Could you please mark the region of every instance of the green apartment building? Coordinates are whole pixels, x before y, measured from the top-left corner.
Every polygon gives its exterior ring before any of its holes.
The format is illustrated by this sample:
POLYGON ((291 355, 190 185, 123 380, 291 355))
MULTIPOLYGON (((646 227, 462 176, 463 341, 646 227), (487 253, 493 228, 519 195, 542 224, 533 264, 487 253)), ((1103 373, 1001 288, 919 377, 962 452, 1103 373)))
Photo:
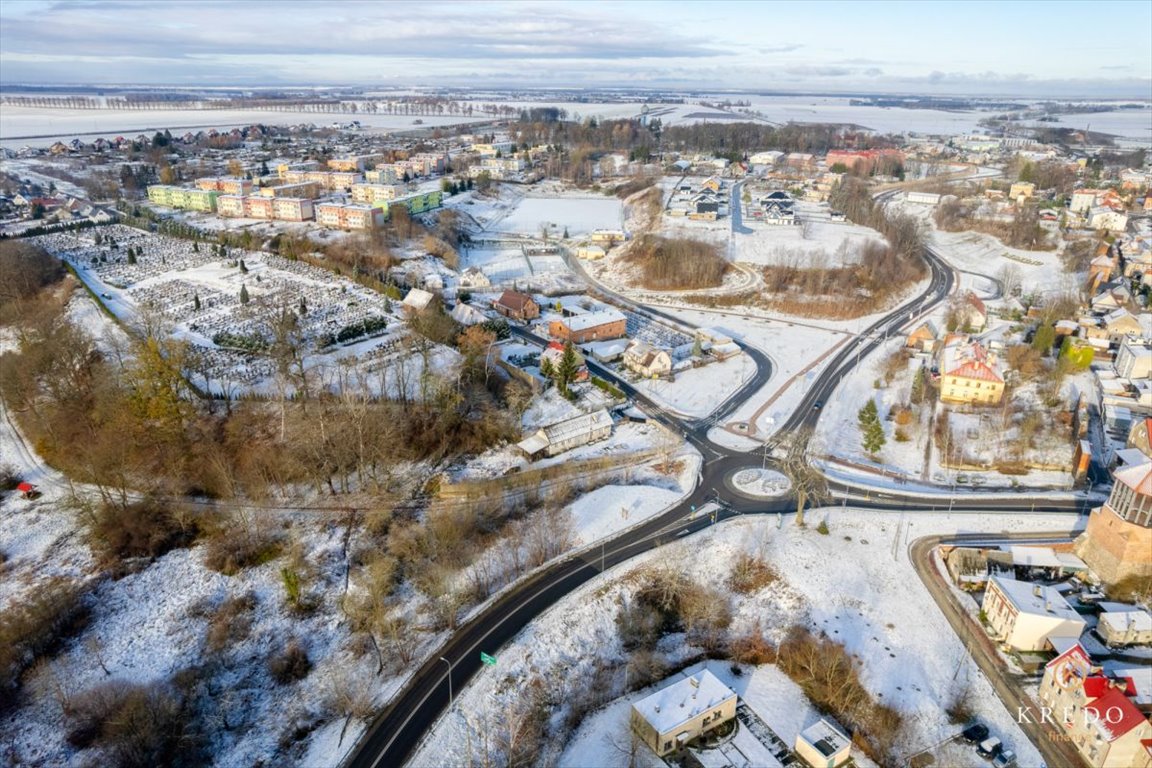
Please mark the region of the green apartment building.
POLYGON ((392 206, 401 205, 405 206, 412 215, 418 214, 438 208, 442 205, 443 192, 437 190, 426 193, 411 195, 393 200, 385 210, 386 219, 392 206))
POLYGON ((148 190, 148 199, 157 205, 203 212, 215 212, 217 205, 217 199, 220 193, 213 190, 203 190, 166 185, 149 185, 148 190))

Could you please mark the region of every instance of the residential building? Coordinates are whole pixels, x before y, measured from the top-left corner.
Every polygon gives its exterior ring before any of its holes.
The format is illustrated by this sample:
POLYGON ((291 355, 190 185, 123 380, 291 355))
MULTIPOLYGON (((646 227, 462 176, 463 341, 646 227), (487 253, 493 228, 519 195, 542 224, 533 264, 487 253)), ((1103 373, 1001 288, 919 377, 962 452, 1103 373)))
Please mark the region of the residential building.
POLYGON ((250 179, 222 177, 205 177, 195 180, 195 187, 200 190, 215 191, 222 194, 239 195, 247 195, 252 193, 253 183, 250 179))
POLYGON ((1088 226, 1093 229, 1114 232, 1123 232, 1127 229, 1128 219, 1127 214, 1121 211, 1117 211, 1105 206, 1096 206, 1089 209, 1086 217, 1088 226))
POLYGON ((593 243, 600 244, 606 244, 608 248, 619 242, 623 242, 628 239, 628 235, 623 230, 597 229, 592 232, 590 236, 593 243))
POLYGON ((378 207, 363 205, 354 205, 329 202, 322 202, 315 205, 315 213, 318 223, 323 226, 351 230, 375 229, 382 225, 385 219, 384 211, 378 207))
POLYGON ((660 757, 676 752, 704 734, 735 718, 737 695, 706 669, 675 682, 634 703, 631 710, 631 725, 634 732, 660 757))
POLYGON ((1127 337, 1123 339, 1115 358, 1114 364, 1117 374, 1122 377, 1132 379, 1140 378, 1147 379, 1152 376, 1152 343, 1136 341, 1127 337))
POLYGON ((1137 449, 1147 456, 1152 457, 1152 418, 1143 418, 1133 423, 1128 435, 1126 443, 1127 447, 1137 449))
POLYGON ((487 288, 491 286, 491 282, 487 275, 481 271, 478 267, 470 266, 463 270, 460 276, 459 285, 460 289, 468 289, 487 288))
POLYGON ((658 348, 638 339, 633 339, 628 344, 624 351, 622 363, 625 367, 645 378, 656 378, 670 375, 672 370, 672 358, 667 350, 658 348))
POLYGON ((1059 723, 1063 734, 1076 748, 1091 768, 1148 768, 1152 763, 1152 726, 1130 697, 1137 692, 1133 678, 1120 675, 1106 675, 1078 642, 1046 664, 1039 690, 1039 698, 1047 714, 1047 722, 1059 723))
POLYGON ((534 460, 541 457, 551 457, 589 443, 608 438, 612 430, 612 420, 607 410, 602 409, 578 416, 543 427, 516 445, 529 459, 534 460))
POLYGON ((450 314, 453 320, 462 325, 467 326, 482 324, 488 321, 488 317, 480 310, 472 305, 460 302, 453 309, 450 314))
POLYGON ((413 194, 392 200, 388 207, 389 212, 396 205, 402 205, 407 209, 408 213, 413 215, 423 213, 442 206, 443 193, 439 190, 429 192, 413 194))
POLYGON ((1057 638, 1078 639, 1085 629, 1086 623, 1070 605, 1060 592, 1052 587, 994 575, 989 578, 982 605, 982 612, 996 640, 1018 651, 1045 651, 1050 639, 1057 638))
POLYGON ((988 351, 982 344, 959 337, 946 344, 942 350, 939 368, 941 372, 940 397, 943 402, 962 404, 998 404, 1003 397, 1005 385, 1003 365, 996 354, 988 351))
POLYGON ((511 141, 495 141, 488 143, 475 143, 471 145, 470 150, 478 154, 482 157, 489 157, 504 156, 509 154, 515 150, 515 143, 511 141))
POLYGON ((1148 645, 1152 644, 1152 616, 1147 611, 1140 609, 1123 611, 1107 611, 1100 614, 1097 632, 1108 646, 1148 645))
POLYGON ((277 166, 277 175, 281 180, 285 180, 289 172, 301 172, 318 170, 322 169, 318 161, 304 161, 293 163, 282 163, 277 166))
POLYGON ((1087 563, 1103 582, 1111 584, 1132 576, 1143 578, 1152 577, 1152 463, 1124 467, 1113 471, 1114 484, 1109 498, 1104 505, 1091 511, 1086 530, 1076 541, 1076 554, 1087 563))
POLYGON ((390 203, 403 193, 403 189, 390 185, 361 183, 351 185, 350 195, 353 202, 368 204, 390 203))
POLYGON ((290 184, 310 182, 316 184, 322 189, 330 191, 339 191, 348 190, 353 185, 363 180, 363 175, 354 172, 312 170, 305 170, 289 169, 282 177, 285 182, 290 184))
POLYGON ((329 159, 326 166, 333 171, 358 173, 362 171, 383 159, 383 155, 377 154, 369 154, 365 155, 351 156, 346 157, 329 159))
POLYGON ((505 290, 498 299, 493 302, 493 309, 503 316, 522 321, 526 321, 538 318, 540 314, 539 305, 529 295, 505 290))
POLYGON ((320 191, 319 185, 313 182, 301 182, 303 183, 284 184, 262 187, 259 191, 260 195, 268 197, 291 197, 315 199, 319 197, 320 191))
POLYGON ((368 183, 389 185, 394 184, 398 184, 403 181, 404 169, 392 164, 386 164, 382 165, 378 165, 375 169, 364 172, 364 178, 368 183))
POLYGON ((1033 197, 1035 190, 1035 183, 1019 181, 1011 185, 1008 196, 1013 201, 1019 203, 1033 197))
MULTIPOLYGON (((540 364, 543 365, 544 361, 548 360, 551 365, 555 371, 560 364, 565 352, 566 345, 556 341, 550 341, 540 356, 540 364)), ((573 348, 573 353, 575 357, 577 365, 577 370, 575 376, 575 381, 587 381, 590 375, 586 366, 584 357, 579 351, 573 348)))
POLYGON ((275 197, 273 201, 273 213, 275 219, 285 221, 304 221, 313 219, 315 214, 312 200, 305 197, 275 197))
POLYGON ((1087 212, 1098 204, 1098 199, 1102 194, 1101 190, 1091 189, 1081 189, 1073 192, 1069 205, 1069 212, 1083 214, 1087 212))
POLYGON ((930 320, 923 323, 908 334, 905 344, 906 348, 919 350, 926 352, 932 352, 935 347, 938 331, 933 323, 930 320))
POLYGON ((1133 339, 1140 339, 1143 333, 1143 328, 1139 318, 1124 308, 1117 308, 1104 316, 1103 321, 1109 339, 1114 342, 1123 342, 1133 339))
POLYGON ((932 206, 939 205, 941 194, 922 192, 910 191, 905 193, 905 201, 912 203, 923 204, 932 206))
POLYGON ((827 719, 822 719, 800 732, 795 739, 794 750, 799 757, 812 768, 835 768, 848 762, 850 756, 851 740, 838 725, 827 719))
POLYGON ((550 335, 561 340, 579 344, 591 341, 609 340, 623 337, 626 333, 626 317, 616 309, 606 309, 553 320, 549 324, 550 335))
POLYGON ((825 157, 826 166, 830 169, 837 165, 842 165, 845 169, 863 174, 871 174, 882 161, 887 160, 893 164, 904 162, 904 153, 894 149, 877 149, 856 151, 842 150, 830 150, 825 157))
POLYGON ((152 185, 147 188, 149 201, 164 206, 203 212, 215 212, 220 192, 212 190, 201 190, 168 185, 152 185))

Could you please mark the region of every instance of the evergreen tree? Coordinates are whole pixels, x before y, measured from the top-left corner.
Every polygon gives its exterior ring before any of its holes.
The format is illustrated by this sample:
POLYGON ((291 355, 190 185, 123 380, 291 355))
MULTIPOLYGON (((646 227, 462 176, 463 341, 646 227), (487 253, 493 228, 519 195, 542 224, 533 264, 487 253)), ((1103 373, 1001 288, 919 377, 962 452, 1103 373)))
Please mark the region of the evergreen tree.
POLYGON ((241 290, 239 295, 239 299, 242 304, 246 304, 250 302, 250 297, 246 287, 247 286, 242 284, 241 290))
POLYGON ((875 400, 869 399, 858 413, 858 423, 862 438, 862 445, 868 453, 875 454, 882 448, 886 441, 882 425, 880 422, 875 400))
POLYGON ((571 396, 569 385, 575 378, 579 367, 579 362, 573 345, 570 341, 565 344, 556 372, 557 384, 563 396, 567 398, 571 396))
POLYGON ((198 253, 199 253, 199 251, 198 242, 194 241, 192 246, 193 252, 198 253))
POLYGON ((540 374, 546 378, 551 379, 555 374, 550 358, 543 358, 540 363, 540 374))
POLYGON ((239 261, 239 269, 241 273, 248 273, 249 271, 242 257, 239 261))
POLYGON ((301 297, 299 304, 299 315, 304 316, 307 312, 307 307, 305 298, 301 297))
POLYGON ((130 247, 127 252, 127 263, 134 266, 137 262, 136 257, 134 250, 130 247))
POLYGON ((918 405, 923 402, 925 393, 926 381, 926 369, 922 366, 917 370, 912 383, 910 398, 911 402, 918 405))
POLYGON ((202 306, 200 298, 198 294, 194 294, 194 311, 200 311, 202 306))

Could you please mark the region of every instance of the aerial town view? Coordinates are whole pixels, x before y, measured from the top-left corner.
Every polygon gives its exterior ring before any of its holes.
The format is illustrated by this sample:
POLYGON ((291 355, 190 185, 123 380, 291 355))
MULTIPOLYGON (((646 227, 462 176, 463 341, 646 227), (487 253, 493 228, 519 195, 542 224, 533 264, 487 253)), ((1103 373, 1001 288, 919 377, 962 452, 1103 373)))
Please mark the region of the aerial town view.
POLYGON ((420 5, 366 1, 6 0, 0 4, 0 768, 1152 768, 1152 1, 715 1, 504 0, 420 5))

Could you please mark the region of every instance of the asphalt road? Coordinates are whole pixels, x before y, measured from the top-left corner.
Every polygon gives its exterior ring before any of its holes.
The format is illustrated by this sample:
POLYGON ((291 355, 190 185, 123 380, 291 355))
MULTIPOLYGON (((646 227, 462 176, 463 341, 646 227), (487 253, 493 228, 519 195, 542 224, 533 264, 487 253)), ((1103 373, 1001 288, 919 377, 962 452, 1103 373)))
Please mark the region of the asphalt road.
POLYGON ((968 534, 945 537, 926 537, 914 541, 910 548, 910 558, 914 568, 945 617, 991 684, 1009 713, 1028 712, 1027 717, 1017 717, 1021 728, 1040 752, 1047 766, 1054 768, 1068 768, 1085 764, 1072 743, 1064 739, 1064 734, 1056 727, 1039 722, 1039 707, 1024 691, 1021 681, 1010 675, 998 656, 994 643, 963 609, 953 596, 946 581, 932 563, 931 552, 940 544, 970 544, 975 541, 1068 541, 1076 535, 1073 531, 1062 534, 1045 533, 1004 535, 991 537, 986 534, 968 534))
MULTIPOLYGON (((769 501, 754 499, 733 492, 726 481, 741 468, 761 465, 761 454, 740 452, 711 442, 707 436, 714 423, 731 413, 771 377, 771 362, 759 350, 743 347, 757 365, 757 373, 706 420, 685 420, 659 406, 610 370, 589 360, 590 370, 617 385, 660 422, 684 435, 705 456, 699 484, 687 498, 658 516, 589 550, 556 562, 519 583, 454 632, 445 645, 428 660, 368 727, 345 764, 351 768, 373 768, 402 765, 440 716, 449 708, 449 674, 452 688, 458 691, 482 668, 479 652, 495 653, 541 613, 604 570, 714 523, 711 517, 692 514, 712 500, 722 504, 717 521, 741 514, 794 514, 797 502, 790 495, 769 501)), ((944 300, 954 285, 954 273, 930 250, 925 253, 932 277, 924 292, 876 322, 847 344, 825 367, 792 416, 779 429, 784 435, 804 426, 814 426, 820 414, 814 403, 827 401, 837 384, 855 364, 911 319, 944 300)), ((1024 511, 1079 513, 1079 503, 1074 500, 1036 501, 1025 496, 996 498, 967 496, 949 505, 955 511, 1001 512, 1024 511)), ((931 514, 943 506, 940 495, 880 492, 853 506, 931 514)), ((597 292, 619 305, 681 327, 687 324, 658 310, 633 305, 626 298, 599 285, 597 292)), ((515 327, 512 332, 525 339, 541 342, 524 328, 515 327)), ((847 486, 829 483, 832 492, 849 490, 847 486)))

